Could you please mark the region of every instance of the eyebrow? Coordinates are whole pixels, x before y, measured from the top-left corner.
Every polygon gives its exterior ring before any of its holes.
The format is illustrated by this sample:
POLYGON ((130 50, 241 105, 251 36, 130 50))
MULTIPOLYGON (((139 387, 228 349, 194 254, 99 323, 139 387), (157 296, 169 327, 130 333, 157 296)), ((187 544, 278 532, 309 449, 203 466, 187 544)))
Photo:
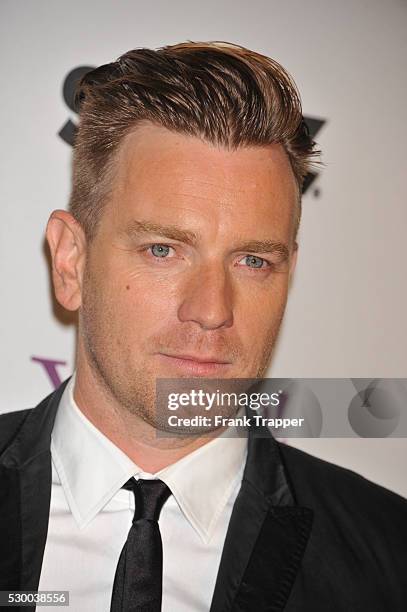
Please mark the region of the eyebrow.
MULTIPOLYGON (((133 220, 126 228, 123 232, 130 237, 135 237, 145 234, 154 234, 195 246, 200 238, 200 234, 192 231, 183 229, 175 225, 164 225, 146 221, 133 220)), ((286 244, 278 241, 265 239, 267 240, 252 240, 241 243, 235 246, 234 250, 256 253, 278 253, 281 257, 281 262, 286 261, 289 257, 289 250, 286 244)))
POLYGON ((164 237, 182 242, 194 246, 198 242, 199 234, 189 230, 182 229, 175 225, 163 225, 147 221, 143 221, 133 220, 125 230, 125 234, 131 237, 146 234, 156 234, 164 237))

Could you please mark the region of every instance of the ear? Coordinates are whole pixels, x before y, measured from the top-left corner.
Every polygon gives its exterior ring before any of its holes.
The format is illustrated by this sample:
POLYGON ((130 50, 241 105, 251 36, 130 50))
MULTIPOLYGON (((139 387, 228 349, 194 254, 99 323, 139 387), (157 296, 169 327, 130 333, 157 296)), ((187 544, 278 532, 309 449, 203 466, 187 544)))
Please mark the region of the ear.
POLYGON ((295 240, 292 252, 291 257, 289 272, 289 278, 291 279, 293 275, 296 265, 297 261, 298 249, 298 244, 295 240))
POLYGON ((52 275, 56 299, 66 309, 74 311, 80 307, 82 299, 82 281, 86 252, 86 240, 84 232, 78 221, 69 213, 63 210, 54 210, 50 217, 47 226, 46 235, 52 258, 52 275))

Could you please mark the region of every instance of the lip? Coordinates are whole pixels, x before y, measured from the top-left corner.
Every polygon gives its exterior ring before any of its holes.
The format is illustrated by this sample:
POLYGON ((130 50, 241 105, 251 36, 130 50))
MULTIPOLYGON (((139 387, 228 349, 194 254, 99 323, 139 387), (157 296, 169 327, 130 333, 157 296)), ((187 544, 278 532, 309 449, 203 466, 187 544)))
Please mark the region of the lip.
POLYGON ((167 357, 200 363, 207 363, 224 364, 228 364, 231 362, 220 360, 214 356, 214 357, 209 356, 209 357, 196 356, 192 355, 184 354, 177 354, 171 355, 173 354, 160 353, 167 357))
POLYGON ((179 355, 180 354, 175 355, 162 353, 157 354, 170 365, 185 372, 189 372, 191 375, 195 375, 222 374, 231 364, 231 363, 212 356, 204 356, 206 357, 185 354, 179 355))

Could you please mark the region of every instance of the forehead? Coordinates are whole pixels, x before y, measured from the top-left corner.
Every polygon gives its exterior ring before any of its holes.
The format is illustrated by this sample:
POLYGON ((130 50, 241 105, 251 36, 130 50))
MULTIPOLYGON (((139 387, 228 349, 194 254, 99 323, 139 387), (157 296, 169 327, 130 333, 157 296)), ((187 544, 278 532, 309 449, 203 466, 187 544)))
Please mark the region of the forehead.
POLYGON ((265 147, 245 147, 235 150, 215 146, 198 138, 173 132, 151 124, 142 124, 125 137, 116 156, 111 203, 115 221, 120 224, 139 216, 152 221, 206 223, 232 229, 243 224, 250 230, 262 223, 280 226, 283 231, 290 231, 298 196, 296 182, 287 156, 282 146, 277 144, 265 147))

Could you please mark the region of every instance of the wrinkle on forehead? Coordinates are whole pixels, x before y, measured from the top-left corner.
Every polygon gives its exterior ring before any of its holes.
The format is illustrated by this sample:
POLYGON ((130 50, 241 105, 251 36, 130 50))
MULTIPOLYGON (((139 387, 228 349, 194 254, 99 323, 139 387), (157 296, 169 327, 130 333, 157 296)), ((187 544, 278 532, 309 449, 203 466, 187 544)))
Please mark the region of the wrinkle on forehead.
POLYGON ((113 190, 113 201, 117 215, 126 214, 126 210, 141 207, 144 213, 149 206, 167 219, 174 214, 180 216, 184 214, 192 219, 194 215, 209 222, 213 216, 223 215, 223 223, 233 226, 236 222, 240 223, 245 215, 250 226, 250 216, 256 225, 265 215, 274 223, 284 221, 287 214, 292 217, 297 197, 297 187, 287 155, 281 145, 271 145, 267 147, 245 147, 232 151, 214 146, 195 137, 182 135, 154 125, 142 125, 126 136, 118 153, 115 183, 113 190))
MULTIPOLYGON (((119 166, 140 177, 155 170, 160 172, 167 171, 174 177, 186 184, 199 182, 200 185, 213 187, 218 184, 236 191, 241 191, 236 185, 235 178, 241 178, 241 170, 247 168, 248 163, 252 168, 261 166, 264 172, 269 167, 272 175, 272 167, 277 164, 292 171, 288 183, 296 182, 287 155, 280 143, 266 146, 248 146, 233 150, 215 146, 208 142, 193 136, 172 132, 166 128, 144 123, 131 132, 124 138, 118 154, 119 166), (186 173, 186 169, 192 174, 189 178, 186 173)), ((245 176, 243 191, 261 188, 252 174, 245 176)), ((279 183, 287 183, 286 173, 280 173, 279 183)))

